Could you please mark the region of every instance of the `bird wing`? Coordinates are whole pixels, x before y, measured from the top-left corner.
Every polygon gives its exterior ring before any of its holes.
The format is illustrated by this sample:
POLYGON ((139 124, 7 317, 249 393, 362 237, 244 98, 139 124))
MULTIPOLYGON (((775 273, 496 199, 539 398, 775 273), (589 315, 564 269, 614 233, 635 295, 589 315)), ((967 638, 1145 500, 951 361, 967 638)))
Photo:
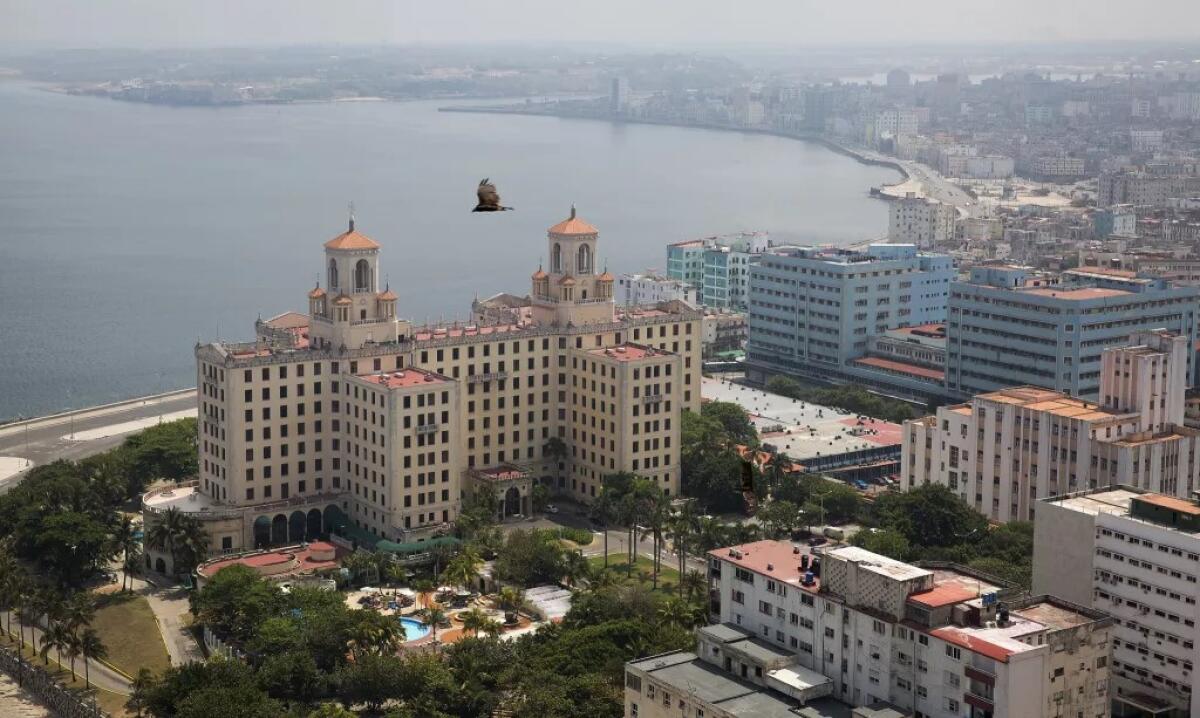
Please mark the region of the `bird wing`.
POLYGON ((489 183, 481 183, 477 190, 477 196, 480 205, 493 206, 499 205, 500 198, 494 185, 489 183))

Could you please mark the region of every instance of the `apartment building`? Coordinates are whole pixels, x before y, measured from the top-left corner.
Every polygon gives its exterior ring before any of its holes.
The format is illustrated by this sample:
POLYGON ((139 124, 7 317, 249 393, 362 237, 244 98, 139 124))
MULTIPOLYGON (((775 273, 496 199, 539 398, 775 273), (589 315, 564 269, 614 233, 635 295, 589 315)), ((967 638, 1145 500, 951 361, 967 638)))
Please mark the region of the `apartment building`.
POLYGON ((889 217, 888 242, 896 244, 911 244, 921 248, 927 248, 936 244, 953 240, 955 236, 955 224, 957 213, 955 206, 915 196, 915 193, 907 193, 904 198, 899 198, 889 203, 889 217))
POLYGON ((662 302, 681 301, 693 306, 699 306, 699 292, 695 287, 681 280, 673 279, 650 272, 623 274, 617 279, 616 290, 616 303, 622 306, 632 306, 646 304, 657 304, 662 302))
POLYGON ((1193 172, 1182 170, 1174 173, 1164 174, 1147 170, 1128 169, 1119 171, 1101 173, 1098 180, 1098 195, 1097 204, 1102 207, 1118 204, 1130 204, 1140 206, 1165 207, 1171 198, 1190 197, 1200 193, 1200 177, 1193 172))
MULTIPOLYGON (((1110 620, 1101 612, 1048 596, 1018 598, 1012 588, 992 578, 949 564, 913 566, 855 547, 839 547, 815 554, 782 541, 762 541, 708 552, 714 616, 780 650, 794 653, 798 667, 829 678, 831 696, 852 706, 892 705, 903 714, 931 718, 981 716, 1024 718, 1035 716, 1109 716, 1108 675, 1110 620)), ((804 678, 806 686, 820 685, 814 679, 804 678)))
POLYGON ((939 407, 937 415, 904 422, 900 485, 906 490, 925 483, 944 484, 961 498, 995 521, 1030 520, 1042 498, 1126 483, 1185 498, 1200 485, 1200 432, 1184 425, 1184 398, 1187 345, 1184 337, 1163 332, 1135 333, 1126 347, 1105 349, 1101 364, 1100 404, 1039 387, 1021 386, 976 395, 968 404, 939 407))
POLYGON ((769 246, 769 235, 764 232, 743 232, 688 241, 669 245, 667 252, 667 277, 694 286, 699 293, 699 302, 707 307, 719 309, 744 309, 747 301, 749 269, 769 246))
POLYGON ((1195 501, 1148 492, 1134 487, 1118 486, 1045 499, 1038 508, 1034 529, 1035 541, 1033 587, 1036 592, 1053 591, 1066 598, 1113 615, 1111 676, 1115 715, 1185 718, 1200 715, 1200 703, 1193 699, 1197 686, 1197 581, 1200 576, 1200 508, 1195 501))
POLYGON ((1027 267, 1005 266, 978 266, 971 269, 968 281, 951 284, 948 306, 946 389, 963 400, 975 395, 1017 385, 1041 386, 1095 402, 1098 398, 1101 354, 1106 347, 1124 345, 1134 331, 1163 329, 1188 337, 1188 364, 1192 362, 1200 288, 1175 286, 1160 278, 1121 276, 1082 269, 1044 276, 1027 267))
POLYGON ((604 474, 628 470, 650 477, 670 496, 679 491, 679 414, 683 408, 699 409, 701 314, 680 301, 624 309, 614 306, 613 275, 595 270, 598 229, 572 214, 547 232, 549 267, 533 273, 528 297, 506 295, 473 305, 474 322, 416 326, 398 316, 395 291, 377 285, 380 245, 351 226, 324 246, 325 285, 309 291, 309 314, 289 313, 258 324, 255 342, 198 344, 200 476, 180 506, 208 520, 214 553, 306 540, 339 529, 357 531, 364 540, 421 541, 451 527, 466 492, 494 486, 504 514, 528 514, 534 481, 584 501, 597 495, 604 474), (562 439, 566 456, 543 454, 550 438, 562 439))

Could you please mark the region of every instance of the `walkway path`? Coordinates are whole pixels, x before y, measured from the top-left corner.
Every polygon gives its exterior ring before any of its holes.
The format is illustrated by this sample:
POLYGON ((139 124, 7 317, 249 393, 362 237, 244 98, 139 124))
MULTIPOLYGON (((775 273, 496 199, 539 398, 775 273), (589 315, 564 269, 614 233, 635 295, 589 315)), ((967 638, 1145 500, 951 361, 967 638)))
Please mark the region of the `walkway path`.
POLYGON ((160 584, 157 577, 152 578, 153 582, 133 577, 133 590, 146 598, 155 616, 172 664, 176 666, 191 662, 204 661, 204 655, 198 643, 186 628, 184 620, 185 616, 190 610, 187 590, 180 586, 160 584))

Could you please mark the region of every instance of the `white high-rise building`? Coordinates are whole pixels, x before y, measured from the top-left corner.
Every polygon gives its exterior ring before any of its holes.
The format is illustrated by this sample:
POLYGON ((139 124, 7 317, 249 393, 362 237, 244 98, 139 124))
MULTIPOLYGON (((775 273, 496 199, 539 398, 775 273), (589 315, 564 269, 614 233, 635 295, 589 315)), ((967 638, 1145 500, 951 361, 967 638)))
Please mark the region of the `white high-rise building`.
POLYGON ((1194 667, 1200 662, 1197 599, 1200 589, 1200 510, 1196 502, 1121 486, 1043 500, 1037 509, 1034 531, 1033 591, 1051 593, 1110 614, 1116 619, 1112 631, 1111 695, 1122 715, 1150 715, 1165 718, 1198 718, 1200 703, 1195 697, 1200 681, 1194 667))
POLYGON ((616 293, 616 303, 622 306, 632 306, 669 301, 681 301, 693 306, 699 305, 698 292, 696 288, 682 281, 648 272, 642 273, 624 274, 617 278, 616 293))

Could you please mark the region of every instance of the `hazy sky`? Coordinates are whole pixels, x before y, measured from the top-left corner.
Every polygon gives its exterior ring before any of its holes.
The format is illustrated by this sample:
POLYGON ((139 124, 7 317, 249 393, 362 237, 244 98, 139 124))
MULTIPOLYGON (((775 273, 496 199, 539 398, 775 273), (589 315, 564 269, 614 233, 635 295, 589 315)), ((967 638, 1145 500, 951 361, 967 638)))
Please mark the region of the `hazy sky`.
POLYGON ((0 0, 0 46, 11 48, 64 47, 144 47, 262 45, 305 43, 558 43, 564 41, 611 42, 644 45, 669 44, 760 43, 808 45, 864 42, 900 46, 919 43, 1067 42, 1116 39, 1161 40, 1195 39, 1200 17, 1200 0, 975 0, 551 0, 0 0))

